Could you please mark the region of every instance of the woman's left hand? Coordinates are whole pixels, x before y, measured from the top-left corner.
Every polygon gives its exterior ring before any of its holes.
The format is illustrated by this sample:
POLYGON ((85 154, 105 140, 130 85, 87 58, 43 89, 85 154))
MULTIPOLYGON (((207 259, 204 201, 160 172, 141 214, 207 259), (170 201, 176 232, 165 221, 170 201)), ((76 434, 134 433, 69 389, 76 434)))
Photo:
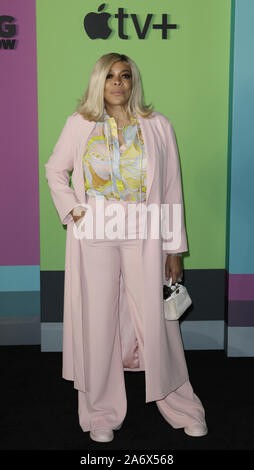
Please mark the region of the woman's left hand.
POLYGON ((174 282, 179 282, 182 278, 183 272, 183 268, 182 257, 180 256, 171 256, 170 253, 167 257, 165 267, 165 276, 167 281, 171 276, 172 278, 172 284, 176 283, 174 282))

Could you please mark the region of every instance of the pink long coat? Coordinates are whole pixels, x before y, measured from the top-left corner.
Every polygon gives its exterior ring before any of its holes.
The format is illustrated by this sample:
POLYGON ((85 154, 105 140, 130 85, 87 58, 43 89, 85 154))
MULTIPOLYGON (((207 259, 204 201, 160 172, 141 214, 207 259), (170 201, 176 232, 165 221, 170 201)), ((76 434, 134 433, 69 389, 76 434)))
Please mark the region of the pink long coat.
MULTIPOLYGON (((54 203, 62 223, 67 225, 65 268, 63 337, 63 359, 62 378, 74 381, 74 388, 86 392, 86 371, 84 365, 84 346, 86 339, 82 333, 82 314, 87 306, 82 304, 80 281, 83 274, 80 268, 79 245, 82 241, 75 238, 73 234, 73 219, 70 212, 76 204, 87 202, 83 179, 82 157, 88 137, 95 123, 84 119, 79 113, 75 112, 68 117, 51 156, 46 164, 46 176, 54 203), (72 180, 73 190, 69 185, 70 173, 73 169, 72 180)), ((123 367, 127 371, 145 371, 146 394, 146 402, 162 399, 189 379, 178 321, 168 321, 164 319, 162 290, 165 273, 165 264, 168 250, 164 250, 161 239, 149 238, 149 224, 146 238, 142 240, 143 258, 143 277, 140 281, 141 285, 140 295, 144 296, 146 311, 144 322, 144 364, 139 356, 138 344, 130 314, 122 275, 120 281, 119 317, 123 367)), ((153 117, 149 119, 139 116, 147 159, 147 184, 146 203, 179 203, 183 205, 180 167, 177 146, 171 121, 161 113, 154 111, 153 117)), ((181 244, 176 251, 188 251, 184 221, 184 211, 182 210, 181 244)), ((100 347, 107 348, 107 340, 100 347)))

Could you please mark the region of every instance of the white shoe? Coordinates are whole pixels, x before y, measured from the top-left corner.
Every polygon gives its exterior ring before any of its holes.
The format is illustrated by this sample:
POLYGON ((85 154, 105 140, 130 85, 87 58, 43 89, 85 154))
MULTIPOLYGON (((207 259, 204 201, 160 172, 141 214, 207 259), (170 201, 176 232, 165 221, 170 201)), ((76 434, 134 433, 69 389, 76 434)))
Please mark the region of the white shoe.
POLYGON ((120 423, 120 425, 113 429, 116 430, 120 430, 122 426, 123 423, 120 423))
POLYGON ((194 424, 188 427, 185 427, 184 430, 185 433, 190 436, 199 437, 206 435, 208 432, 208 430, 206 424, 201 424, 196 423, 198 424, 194 424))
POLYGON ((114 438, 114 434, 113 430, 109 429, 95 429, 91 431, 90 432, 90 438, 95 441, 100 442, 109 442, 113 440, 114 438))

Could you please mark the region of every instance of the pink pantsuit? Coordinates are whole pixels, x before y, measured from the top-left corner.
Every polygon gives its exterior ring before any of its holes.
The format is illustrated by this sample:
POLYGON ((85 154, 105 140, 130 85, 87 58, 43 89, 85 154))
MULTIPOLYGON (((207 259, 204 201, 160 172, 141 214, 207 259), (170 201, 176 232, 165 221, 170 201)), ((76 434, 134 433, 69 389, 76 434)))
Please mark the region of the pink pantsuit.
MULTIPOLYGON (((168 248, 164 249, 161 237, 152 239, 148 223, 146 239, 76 239, 73 233, 74 222, 70 212, 78 203, 89 203, 95 209, 95 198, 89 197, 85 192, 81 157, 89 135, 95 123, 87 121, 77 112, 68 117, 62 132, 46 165, 46 175, 54 203, 62 223, 67 225, 65 268, 63 342, 63 378, 73 381, 79 397, 79 418, 81 427, 85 432, 97 427, 115 428, 123 421, 127 408, 124 380, 124 371, 145 371, 146 402, 155 401, 163 417, 175 428, 184 427, 196 423, 203 423, 205 414, 200 400, 194 393, 190 383, 178 321, 166 321, 164 317, 162 291, 165 278, 165 265, 168 248), (69 185, 69 173, 73 169, 72 178, 73 190, 69 185)), ((188 250, 185 230, 179 158, 172 124, 163 114, 154 111, 151 120, 139 116, 147 158, 147 181, 146 204, 182 204, 181 242, 175 251, 183 252, 188 250)), ((127 201, 120 201, 124 207, 127 201)), ((113 201, 105 201, 105 206, 113 201)))

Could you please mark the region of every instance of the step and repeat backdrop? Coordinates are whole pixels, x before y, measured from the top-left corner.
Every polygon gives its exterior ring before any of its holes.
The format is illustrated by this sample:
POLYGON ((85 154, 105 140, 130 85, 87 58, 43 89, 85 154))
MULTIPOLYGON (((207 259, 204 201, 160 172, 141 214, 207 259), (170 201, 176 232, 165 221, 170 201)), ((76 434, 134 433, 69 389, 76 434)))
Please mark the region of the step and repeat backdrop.
POLYGON ((253 0, 159 0, 155 3, 129 0, 104 3, 79 0, 72 2, 65 0, 0 0, 0 129, 1 153, 0 310, 0 344, 41 344, 41 351, 60 351, 62 347, 63 304, 66 226, 62 225, 52 200, 45 174, 45 167, 66 120, 76 109, 79 100, 85 92, 93 65, 105 53, 116 52, 128 55, 135 61, 141 73, 145 100, 170 119, 174 127, 180 156, 189 251, 184 257, 185 283, 194 302, 180 323, 185 349, 225 349, 227 356, 254 356, 254 256, 252 231, 254 227, 252 205, 254 201, 253 178, 253 124, 254 102, 253 89, 254 67, 252 59, 254 10, 253 0))

